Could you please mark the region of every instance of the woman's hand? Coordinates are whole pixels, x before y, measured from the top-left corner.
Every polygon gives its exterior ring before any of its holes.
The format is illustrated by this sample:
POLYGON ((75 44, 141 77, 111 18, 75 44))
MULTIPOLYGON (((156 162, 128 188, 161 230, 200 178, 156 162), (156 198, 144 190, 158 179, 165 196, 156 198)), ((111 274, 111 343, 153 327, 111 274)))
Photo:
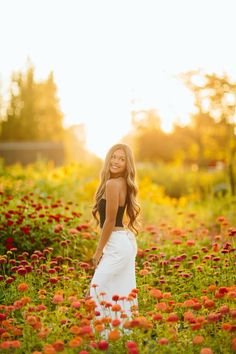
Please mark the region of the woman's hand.
POLYGON ((96 250, 96 251, 93 256, 92 259, 93 264, 96 269, 97 266, 98 265, 103 253, 102 250, 96 250))

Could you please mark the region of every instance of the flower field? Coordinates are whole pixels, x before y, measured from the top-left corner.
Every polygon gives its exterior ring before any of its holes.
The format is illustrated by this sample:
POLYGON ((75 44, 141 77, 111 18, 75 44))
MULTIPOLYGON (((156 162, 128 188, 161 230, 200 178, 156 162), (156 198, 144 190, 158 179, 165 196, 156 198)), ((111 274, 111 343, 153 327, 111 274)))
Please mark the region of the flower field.
POLYGON ((98 320, 94 301, 85 297, 94 269, 91 262, 99 231, 90 216, 93 195, 98 180, 88 178, 97 174, 91 169, 76 170, 73 166, 57 170, 40 165, 28 167, 27 171, 17 166, 3 170, 0 186, 0 238, 0 352, 32 354, 73 353, 85 354, 90 353, 135 354, 174 353, 205 354, 236 353, 236 252, 236 241, 235 200, 228 204, 228 198, 211 201, 211 208, 203 201, 202 206, 191 196, 182 199, 177 203, 160 192, 160 200, 152 200, 147 190, 157 198, 158 188, 144 180, 140 182, 140 201, 146 216, 143 220, 142 230, 137 237, 138 253, 136 260, 137 288, 132 290, 127 300, 131 302, 137 297, 139 305, 138 309, 133 306, 133 317, 129 320, 122 308, 123 300, 115 295, 112 303, 102 302, 107 315, 98 320), (110 312, 121 315, 121 319, 111 319, 110 312), (106 328, 108 332, 107 339, 101 335, 106 328))

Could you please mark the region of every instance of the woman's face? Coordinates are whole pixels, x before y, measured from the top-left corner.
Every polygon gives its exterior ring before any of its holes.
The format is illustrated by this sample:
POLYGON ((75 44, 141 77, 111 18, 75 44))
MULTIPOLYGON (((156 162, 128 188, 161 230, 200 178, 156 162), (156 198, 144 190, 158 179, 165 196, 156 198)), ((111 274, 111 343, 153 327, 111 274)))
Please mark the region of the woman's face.
POLYGON ((117 176, 122 175, 126 168, 126 155, 123 149, 118 149, 113 152, 113 153, 110 160, 110 172, 112 176, 117 176))

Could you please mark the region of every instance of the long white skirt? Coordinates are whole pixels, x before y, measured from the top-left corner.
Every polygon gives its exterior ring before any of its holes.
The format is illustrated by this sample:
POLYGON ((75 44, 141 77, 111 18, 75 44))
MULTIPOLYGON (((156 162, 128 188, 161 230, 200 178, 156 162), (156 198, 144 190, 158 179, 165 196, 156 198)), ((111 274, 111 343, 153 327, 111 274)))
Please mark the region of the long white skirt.
POLYGON ((103 255, 96 269, 91 281, 90 290, 90 295, 96 303, 97 306, 95 310, 99 311, 96 318, 99 318, 108 316, 114 319, 126 318, 120 314, 126 313, 128 319, 132 319, 133 311, 138 310, 138 301, 137 297, 129 296, 132 290, 136 288, 135 260, 137 253, 137 244, 135 236, 130 230, 121 230, 112 232, 108 241, 103 250, 103 255), (112 311, 112 305, 119 304, 121 308, 120 311, 112 311), (123 298, 117 301, 111 299, 114 295, 118 295, 123 298), (110 305, 106 306, 108 302, 110 305))

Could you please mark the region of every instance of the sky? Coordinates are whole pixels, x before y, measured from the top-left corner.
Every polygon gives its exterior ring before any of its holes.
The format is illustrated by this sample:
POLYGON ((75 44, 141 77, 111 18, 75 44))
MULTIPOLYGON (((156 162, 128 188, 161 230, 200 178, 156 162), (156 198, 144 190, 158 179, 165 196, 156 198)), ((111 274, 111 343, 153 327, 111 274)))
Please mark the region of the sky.
POLYGON ((28 56, 35 67, 36 79, 44 79, 53 71, 64 119, 64 127, 76 124, 85 124, 87 148, 102 158, 110 146, 117 142, 131 130, 131 111, 142 109, 157 109, 162 120, 162 126, 166 131, 170 130, 173 122, 186 123, 193 108, 193 97, 178 77, 178 73, 199 69, 209 72, 224 72, 236 79, 236 60, 235 39, 236 29, 235 10, 236 4, 234 0, 51 0, 0 0, 0 81, 4 98, 8 90, 10 77, 13 71, 25 69, 28 56))

